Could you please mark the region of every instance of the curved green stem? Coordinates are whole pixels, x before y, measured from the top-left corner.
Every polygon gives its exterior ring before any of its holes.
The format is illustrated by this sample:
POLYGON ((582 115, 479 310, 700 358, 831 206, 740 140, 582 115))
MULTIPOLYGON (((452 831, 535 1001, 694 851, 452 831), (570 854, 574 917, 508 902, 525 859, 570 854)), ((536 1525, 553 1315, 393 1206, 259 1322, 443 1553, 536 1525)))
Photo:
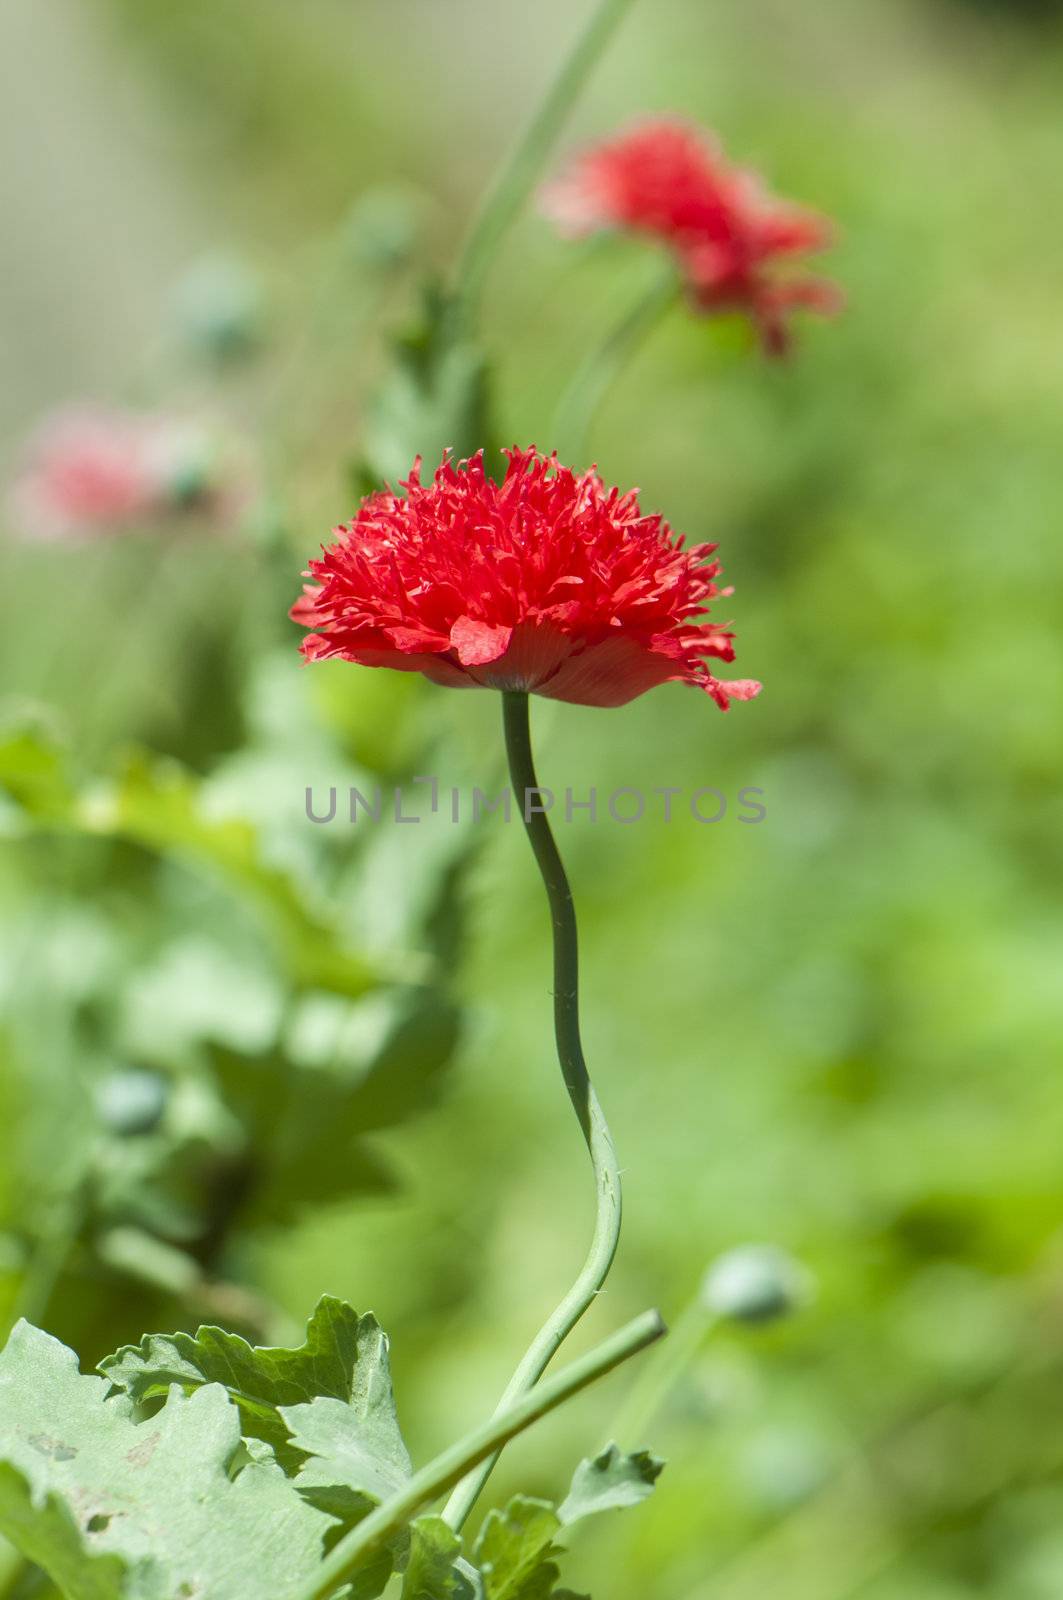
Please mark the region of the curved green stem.
MULTIPOLYGON (((597 1197, 597 1211, 591 1247, 578 1277, 532 1342, 499 1402, 499 1412, 512 1404, 516 1397, 534 1386, 565 1338, 590 1306, 605 1281, 616 1251, 621 1222, 621 1180, 612 1138, 586 1068, 579 1030, 577 925, 571 889, 546 815, 531 807, 540 798, 530 741, 528 694, 522 692, 503 693, 505 737, 512 787, 547 893, 553 930, 554 1018, 556 1044, 562 1074, 591 1157, 597 1197)), ((497 1460, 497 1452, 456 1488, 443 1514, 452 1527, 460 1530, 497 1460)))
POLYGON ((495 1416, 423 1467, 396 1494, 376 1508, 337 1544, 320 1565, 310 1583, 299 1591, 298 1600, 325 1600, 396 1536, 420 1510, 458 1481, 470 1468, 590 1384, 664 1335, 666 1328, 658 1312, 649 1310, 546 1382, 495 1416))
POLYGON ((610 331, 602 343, 577 370, 559 402, 554 415, 551 444, 566 460, 581 461, 585 453, 589 429, 608 391, 644 341, 678 299, 681 285, 674 268, 670 265, 667 272, 654 280, 610 331))
POLYGON ((459 321, 468 326, 492 256, 505 233, 522 208, 534 186, 543 163, 568 114, 587 73, 634 0, 601 0, 515 150, 497 177, 474 220, 457 267, 457 293, 459 321))

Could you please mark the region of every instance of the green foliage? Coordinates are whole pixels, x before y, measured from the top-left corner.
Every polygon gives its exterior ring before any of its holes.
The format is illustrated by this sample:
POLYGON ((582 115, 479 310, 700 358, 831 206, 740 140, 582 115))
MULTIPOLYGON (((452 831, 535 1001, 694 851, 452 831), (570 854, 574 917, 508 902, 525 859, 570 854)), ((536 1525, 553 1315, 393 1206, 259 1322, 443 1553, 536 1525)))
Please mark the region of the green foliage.
POLYGON ((18 1325, 0 1359, 0 1530, 56 1580, 71 1600, 116 1600, 125 1596, 161 1600, 208 1594, 222 1600, 242 1600, 259 1590, 264 1572, 279 1593, 291 1588, 320 1555, 324 1519, 304 1502, 269 1455, 240 1454, 240 1415, 223 1388, 212 1384, 187 1397, 174 1390, 154 1417, 138 1421, 128 1399, 107 1399, 107 1381, 78 1374, 75 1357, 55 1340, 25 1324, 18 1325))
POLYGON ((9 804, 5 819, 9 831, 14 831, 23 816, 45 823, 66 824, 70 814, 73 796, 61 748, 39 723, 11 723, 0 732, 0 783, 3 795, 9 804))
POLYGON ((461 1558, 462 1540, 440 1516, 427 1516, 416 1519, 410 1526, 409 1547, 402 1576, 401 1600, 476 1600, 480 1586, 475 1571, 461 1558))
POLYGON ((346 1528, 354 1525, 369 1510, 400 1488, 410 1475, 409 1459, 398 1431, 387 1373, 383 1385, 351 1402, 319 1397, 304 1405, 282 1408, 282 1419, 291 1432, 291 1446, 308 1457, 297 1473, 297 1485, 307 1499, 338 1518, 346 1528))
MULTIPOLYGON (((630 1177, 626 1254, 611 1295, 676 1310, 694 1296, 708 1259, 747 1238, 780 1240, 814 1263, 821 1297, 794 1325, 716 1335, 660 1416, 674 1462, 667 1496, 585 1538, 586 1583, 612 1600, 745 1600, 749 1596, 1036 1600, 1060 1592, 1057 1296, 1060 782, 1058 283, 1061 53, 1058 27, 1015 28, 1041 1, 813 0, 796 26, 764 27, 744 0, 676 0, 667 13, 636 5, 567 144, 621 125, 639 107, 674 108, 716 127, 733 155, 840 222, 840 247, 823 262, 851 300, 837 324, 804 328, 791 362, 769 367, 734 327, 675 310, 609 395, 586 452, 694 538, 720 539, 743 671, 765 678, 763 701, 721 720, 672 688, 610 715, 539 705, 544 782, 594 787, 764 783, 770 813, 763 828, 573 825, 565 834, 587 949, 587 1039, 630 1177)), ((466 28, 430 6, 411 50, 408 7, 262 6, 259 0, 87 0, 83 7, 7 7, 22 182, 11 186, 2 304, 9 460, 30 414, 66 391, 149 394, 169 383, 142 347, 167 279, 217 234, 292 288, 249 383, 170 397, 262 419, 260 448, 290 531, 275 594, 256 593, 251 552, 230 538, 158 545, 3 548, 3 680, 75 728, 74 758, 117 781, 109 746, 135 739, 201 768, 212 803, 219 755, 247 760, 233 810, 326 924, 339 888, 347 952, 415 987, 427 971, 418 918, 381 959, 361 947, 421 874, 410 837, 362 907, 369 858, 343 829, 310 830, 262 814, 316 750, 315 782, 348 781, 339 759, 415 773, 427 725, 468 739, 478 782, 495 755, 493 708, 386 674, 296 669, 292 633, 266 665, 306 556, 352 506, 335 464, 357 454, 383 361, 347 258, 315 347, 306 287, 353 195, 399 172, 433 200, 426 226, 443 259, 499 151, 527 116, 549 63, 516 51, 501 8, 470 0, 466 28), (17 62, 39 60, 53 94, 19 95, 17 62)), ((552 1292, 585 1182, 548 1060, 542 912, 514 829, 491 829, 463 992, 478 996, 468 1071, 430 1125, 402 1137, 409 1192, 397 1204, 309 1211, 287 1234, 248 1232, 235 1190, 257 1121, 225 1102, 220 1056, 278 1061, 300 951, 226 868, 28 819, 10 796, 0 811, 3 1014, 0 1066, 0 1316, 12 1309, 41 1248, 81 1224, 43 1321, 92 1357, 150 1328, 219 1320, 275 1342, 277 1310, 312 1302, 328 1272, 358 1271, 403 1325, 411 1448, 448 1435, 485 1379, 505 1369, 552 1292), (121 1131, 108 1085, 145 1066, 166 1089, 154 1128, 121 1131)), ((530 209, 486 288, 484 329, 501 440, 552 446, 559 390, 629 308, 651 256, 640 244, 561 245, 530 209)), ((498 1469, 498 1493, 547 1491, 558 1448, 580 1454, 579 1422, 563 1420, 498 1469)), ((406 472, 416 448, 453 443, 414 386, 383 429, 389 472, 406 472)), ((67 806, 63 763, 36 739, 3 762, 41 814, 67 806)), ((393 269, 377 309, 391 326, 409 320, 406 279, 393 269)), ((451 387, 459 415, 474 387, 452 360, 451 387)), ((607 1437, 615 1398, 603 1393, 594 1426, 607 1437)))
POLYGON ((355 489, 362 494, 373 492, 383 482, 397 484, 406 478, 416 456, 422 456, 427 474, 435 470, 445 449, 451 449, 459 459, 483 448, 488 461, 492 461, 493 432, 489 420, 487 363, 482 352, 455 325, 455 307, 444 292, 431 285, 425 292, 419 315, 392 344, 390 372, 373 400, 364 428, 363 455, 354 472, 355 489))
POLYGON ((590 1515, 638 1504, 650 1494, 665 1464, 644 1450, 624 1456, 615 1444, 611 1444, 595 1458, 581 1462, 574 1475, 569 1494, 558 1510, 559 1521, 568 1525, 590 1515))
POLYGON ((557 1537, 580 1521, 604 1512, 638 1505, 648 1497, 665 1464, 645 1451, 626 1456, 612 1443, 594 1458, 582 1461, 574 1474, 568 1495, 560 1505, 519 1495, 487 1515, 474 1548, 474 1560, 483 1578, 485 1600, 562 1600, 562 1592, 555 1587, 560 1574, 558 1558, 563 1552, 557 1537))
MULTIPOLYGON (((205 778, 141 751, 104 778, 81 779, 71 754, 45 725, 22 718, 0 740, 0 777, 6 831, 57 880, 54 903, 41 899, 0 962, 0 984, 8 999, 12 1160, 0 1190, 0 1225, 10 1227, 13 1260, 53 1262, 32 1291, 0 1276, 0 1309, 50 1310, 63 1334, 97 1352, 113 1343, 104 1316, 84 1320, 84 1302, 60 1291, 75 1272, 126 1283, 135 1320, 221 1314, 257 1336, 268 1328, 268 1302, 220 1279, 240 1234, 288 1223, 315 1207, 395 1188, 395 1172, 369 1140, 437 1100, 459 1036, 459 1011, 439 986, 432 950, 437 922, 458 895, 463 853, 456 835, 426 870, 424 891, 368 953, 336 869, 351 870, 336 841, 304 823, 302 851, 292 852, 291 805, 302 805, 303 762, 343 778, 344 759, 298 703, 288 706, 305 735, 281 761, 276 724, 259 703, 260 743, 205 778), (67 861, 83 886, 83 904, 68 904, 67 861), (83 1111, 70 1123, 72 1094, 83 1111)), ((389 899, 403 863, 378 859, 373 894, 389 899)), ((248 696, 265 698, 276 675, 268 657, 248 696)), ((371 840, 350 841, 364 857, 371 840)))
MULTIPOLYGON (((253 1347, 240 1337, 219 1328, 202 1327, 196 1335, 147 1336, 139 1346, 128 1346, 101 1361, 100 1370, 137 1405, 165 1396, 172 1384, 189 1393, 210 1383, 227 1383, 241 1411, 245 1435, 264 1440, 276 1449, 286 1443, 290 1432, 281 1409, 296 1407, 322 1396, 340 1402, 363 1422, 378 1404, 393 1421, 386 1339, 373 1316, 358 1316, 343 1302, 327 1296, 321 1299, 308 1324, 306 1342, 297 1349, 253 1347)), ((390 1446, 402 1451, 397 1433, 390 1446)))
MULTIPOLYGON (((80 1375, 73 1352, 26 1322, 19 1322, 0 1358, 0 1531, 56 1581, 70 1600, 177 1600, 198 1595, 226 1598, 255 1592, 264 1572, 277 1594, 298 1594, 339 1536, 408 1483, 412 1470, 396 1417, 385 1336, 374 1319, 326 1296, 311 1316, 302 1347, 255 1347, 219 1328, 203 1327, 194 1335, 150 1336, 101 1362, 102 1379, 80 1375)), ((384 1554, 369 1557, 344 1595, 373 1600, 397 1566, 404 1600, 541 1600, 558 1595, 558 1534, 584 1517, 645 1499, 662 1465, 646 1455, 623 1457, 612 1445, 597 1458, 581 1463, 563 1505, 520 1497, 488 1516, 471 1552, 438 1515, 417 1516, 384 1554)))
POLYGON ((311 1207, 355 1194, 387 1191, 394 1185, 390 1169, 363 1138, 423 1110, 439 1095, 443 1073, 450 1062, 459 1032, 456 1008, 432 990, 419 990, 378 996, 357 1005, 342 1004, 325 995, 310 995, 293 1008, 290 1029, 278 1049, 264 1055, 248 1055, 213 1046, 209 1056, 224 1099, 244 1128, 244 1152, 251 1166, 239 1201, 245 1222, 278 1224, 311 1207))
POLYGON ((61 750, 39 729, 15 728, 0 743, 0 790, 17 809, 14 814, 25 829, 59 830, 91 838, 125 840, 212 874, 244 897, 273 933, 297 981, 357 996, 380 981, 367 961, 339 946, 336 928, 326 922, 290 876, 264 860, 255 827, 241 820, 212 818, 202 809, 200 781, 177 762, 155 758, 143 752, 130 756, 115 776, 81 789, 64 763, 61 750))
POLYGON ((559 1569, 553 1558, 557 1551, 554 1538, 561 1530, 560 1517, 548 1503, 520 1496, 513 1498, 503 1510, 489 1512, 475 1546, 474 1558, 483 1575, 486 1600, 542 1600, 554 1591, 559 1569))

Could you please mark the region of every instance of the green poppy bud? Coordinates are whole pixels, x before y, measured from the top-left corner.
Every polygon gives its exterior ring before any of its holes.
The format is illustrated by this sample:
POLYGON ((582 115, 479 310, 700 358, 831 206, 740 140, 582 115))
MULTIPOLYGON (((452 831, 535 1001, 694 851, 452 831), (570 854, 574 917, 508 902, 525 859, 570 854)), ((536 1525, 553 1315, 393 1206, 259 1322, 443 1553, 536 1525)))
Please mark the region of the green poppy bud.
POLYGON ((709 1268, 702 1283, 702 1300, 706 1310, 719 1319, 764 1325, 789 1315, 809 1301, 813 1291, 813 1281, 807 1269, 781 1248, 767 1244, 749 1244, 722 1254, 709 1268))

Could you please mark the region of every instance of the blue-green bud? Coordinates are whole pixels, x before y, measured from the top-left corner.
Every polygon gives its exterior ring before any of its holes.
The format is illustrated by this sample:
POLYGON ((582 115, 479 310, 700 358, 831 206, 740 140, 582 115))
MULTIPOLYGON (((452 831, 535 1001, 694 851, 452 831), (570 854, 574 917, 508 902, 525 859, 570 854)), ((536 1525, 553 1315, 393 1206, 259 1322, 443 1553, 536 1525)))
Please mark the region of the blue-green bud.
POLYGON ((704 1278, 701 1293, 704 1306, 712 1315, 722 1319, 757 1324, 764 1324, 787 1316, 808 1302, 813 1293, 813 1281, 807 1269, 781 1248, 768 1244, 749 1244, 726 1252, 711 1265, 704 1278))

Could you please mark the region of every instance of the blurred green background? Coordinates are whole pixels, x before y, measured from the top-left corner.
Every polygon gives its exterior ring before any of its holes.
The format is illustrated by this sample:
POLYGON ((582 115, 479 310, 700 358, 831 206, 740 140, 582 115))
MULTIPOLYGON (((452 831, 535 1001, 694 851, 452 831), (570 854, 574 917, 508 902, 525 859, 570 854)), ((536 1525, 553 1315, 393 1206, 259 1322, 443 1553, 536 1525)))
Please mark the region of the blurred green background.
MULTIPOLYGON (((851 299, 841 320, 803 327, 792 362, 768 365, 740 327, 672 311, 613 391, 591 431, 592 458, 690 536, 720 540, 743 674, 764 679, 763 698, 726 716, 677 685, 614 712, 535 704, 541 778, 559 787, 763 787, 764 825, 577 821, 561 829, 583 923, 587 1052, 626 1167, 626 1234, 610 1285, 574 1349, 652 1303, 674 1318, 718 1252, 751 1239, 783 1244, 815 1271, 816 1302, 775 1331, 715 1333, 641 1438, 670 1459, 659 1493, 636 1514, 581 1535, 565 1580, 608 1600, 964 1600, 1054 1600, 1063 1593, 1063 927, 1059 921, 1063 368, 1063 31, 1058 6, 967 0, 641 0, 574 109, 561 150, 645 111, 677 110, 710 125, 780 191, 837 217, 842 238, 828 265, 851 299)), ((392 333, 414 313, 418 278, 449 263, 496 160, 536 106, 585 6, 425 0, 9 0, 0 19, 2 444, 10 473, 38 416, 72 397, 205 411, 249 442, 267 495, 248 528, 38 547, 11 534, 2 547, 0 661, 11 715, 5 812, 0 1284, 8 1310, 28 1303, 90 1363, 159 1317, 291 1332, 325 1289, 376 1311, 392 1336, 400 1419, 420 1460, 489 1410, 521 1350, 580 1261, 590 1225, 589 1175, 551 1055, 546 912, 519 827, 312 829, 303 788, 436 771, 444 784, 499 781, 498 702, 338 666, 301 673, 286 610, 305 559, 355 504, 347 464, 362 451, 392 333), (236 260, 256 349, 205 352, 187 285, 236 260), (388 979, 367 1002, 308 951, 307 916, 388 979), (400 1004, 436 1006, 425 1047, 364 1044, 396 977, 400 1004), (311 1098, 336 1055, 377 1085, 352 1123, 311 1098), (272 1141, 270 1203, 241 1211, 257 1141, 272 1141), (349 1003, 357 1044, 316 1051, 303 1037, 349 1003), (253 864, 218 829, 236 817, 257 827, 253 864), (327 1172, 305 1206, 304 1177, 320 1134, 327 1172), (248 1092, 250 1060, 276 1074, 265 1105, 248 1092), (367 1130, 357 1161, 329 1143, 367 1130)), ((483 318, 499 438, 554 447, 550 416, 566 377, 654 275, 653 253, 634 243, 565 246, 529 211, 492 268, 483 318)), ((629 1373, 617 1375, 511 1448, 491 1490, 555 1493, 620 1412, 629 1373)), ((0 1594, 32 1593, 13 1571, 0 1594)))

